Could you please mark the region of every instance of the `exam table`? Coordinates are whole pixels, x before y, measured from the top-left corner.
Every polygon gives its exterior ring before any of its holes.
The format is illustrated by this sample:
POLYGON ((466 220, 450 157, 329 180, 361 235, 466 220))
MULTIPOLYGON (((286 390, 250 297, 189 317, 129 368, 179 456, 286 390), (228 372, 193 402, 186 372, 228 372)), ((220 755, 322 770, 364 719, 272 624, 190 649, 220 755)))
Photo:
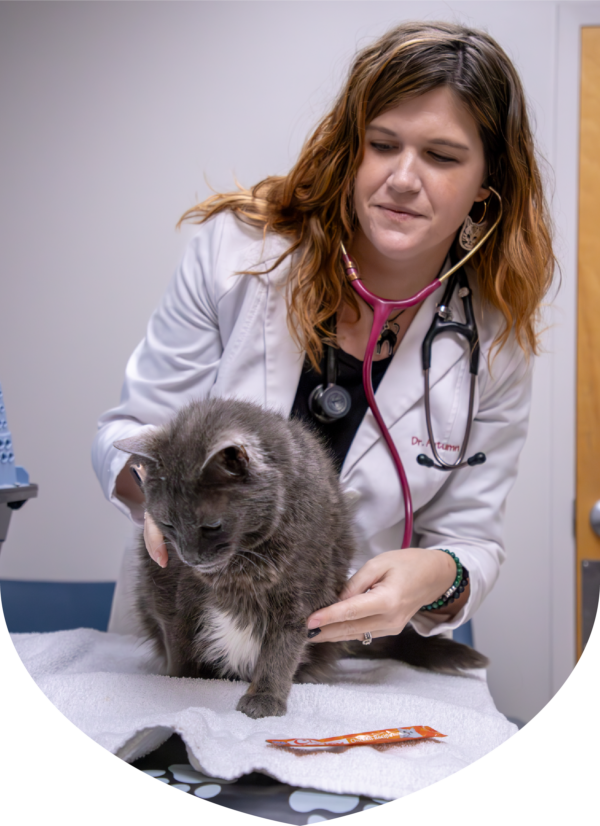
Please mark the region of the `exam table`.
MULTIPOLYGON (((210 777, 195 771, 189 763, 184 741, 174 733, 166 742, 150 753, 134 761, 132 765, 156 779, 177 789, 231 809, 285 823, 296 824, 316 823, 379 806, 386 801, 360 795, 336 794, 290 786, 258 771, 245 775, 233 781, 210 777)), ((106 632, 115 583, 68 583, 0 580, 0 593, 5 620, 10 633, 39 633, 86 627, 106 632)), ((16 465, 0 386, 0 552, 7 535, 12 514, 37 495, 38 487, 30 482, 26 469, 16 465)), ((454 634, 456 640, 472 645, 471 623, 466 624, 454 634)))

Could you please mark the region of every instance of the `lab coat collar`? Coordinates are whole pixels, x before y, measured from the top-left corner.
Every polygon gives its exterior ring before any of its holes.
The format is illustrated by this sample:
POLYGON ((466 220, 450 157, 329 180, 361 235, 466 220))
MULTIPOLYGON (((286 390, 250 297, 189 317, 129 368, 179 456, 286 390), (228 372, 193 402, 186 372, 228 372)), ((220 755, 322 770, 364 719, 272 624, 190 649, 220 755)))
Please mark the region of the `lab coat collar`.
POLYGON ((290 259, 286 259, 278 268, 266 274, 267 286, 267 306, 265 320, 265 363, 266 369, 265 392, 265 401, 268 408, 279 410, 287 418, 290 414, 301 375, 305 354, 291 336, 287 321, 287 304, 286 300, 287 286, 291 264, 290 259))

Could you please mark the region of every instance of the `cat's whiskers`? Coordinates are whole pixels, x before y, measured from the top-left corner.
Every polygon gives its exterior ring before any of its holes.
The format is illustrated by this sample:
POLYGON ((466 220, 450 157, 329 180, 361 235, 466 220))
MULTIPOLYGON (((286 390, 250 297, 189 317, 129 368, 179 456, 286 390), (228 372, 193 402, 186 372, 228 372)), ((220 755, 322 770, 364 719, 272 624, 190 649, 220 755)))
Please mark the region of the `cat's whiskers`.
POLYGON ((166 547, 171 547, 176 553, 178 552, 178 548, 174 540, 171 539, 163 536, 164 543, 166 547))
MULTIPOLYGON (((242 557, 242 559, 244 559, 252 564, 257 570, 261 571, 261 568, 252 560, 248 558, 242 557)), ((238 562, 241 562, 241 559, 238 559, 238 562)))
POLYGON ((242 554, 244 553, 248 553, 253 555, 263 560, 268 563, 270 561, 267 557, 262 554, 258 553, 257 551, 245 548, 242 548, 237 552, 242 554))
MULTIPOLYGON (((244 559, 240 557, 236 553, 231 558, 227 567, 223 568, 213 580, 211 584, 214 589, 218 590, 223 583, 226 590, 230 590, 232 583, 231 574, 235 578, 236 573, 243 573, 247 575, 247 571, 244 566, 244 559), (222 584, 221 581, 226 574, 229 575, 222 584)), ((244 589, 250 588, 257 602, 259 599, 259 594, 256 587, 256 577, 248 577, 245 581, 244 589)))
MULTIPOLYGON (((279 575, 280 571, 276 564, 270 559, 254 550, 251 550, 246 548, 242 548, 237 554, 242 554, 242 559, 244 554, 251 554, 264 561, 268 567, 272 567, 279 575)), ((248 561, 253 562, 249 558, 248 561)))
POLYGON ((227 568, 222 568, 224 569, 219 570, 213 582, 213 587, 218 587, 223 576, 227 568))

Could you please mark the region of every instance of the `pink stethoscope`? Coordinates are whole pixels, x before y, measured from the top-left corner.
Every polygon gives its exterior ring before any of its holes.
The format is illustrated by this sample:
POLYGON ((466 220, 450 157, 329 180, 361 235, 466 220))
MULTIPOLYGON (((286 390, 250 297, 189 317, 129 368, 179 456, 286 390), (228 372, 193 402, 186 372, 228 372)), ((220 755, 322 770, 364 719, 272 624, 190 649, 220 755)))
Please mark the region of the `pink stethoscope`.
MULTIPOLYGON (((413 307, 426 299, 463 266, 466 261, 474 255, 496 229, 502 217, 501 196, 492 188, 488 187, 499 200, 499 213, 493 225, 478 242, 460 261, 413 296, 400 300, 383 299, 370 292, 362 283, 355 263, 341 243, 342 259, 348 279, 356 292, 373 310, 373 320, 364 358, 362 379, 367 401, 390 451, 400 481, 405 509, 405 523, 402 548, 411 547, 413 531, 413 507, 410 489, 402 461, 377 405, 372 382, 372 364, 374 354, 381 331, 391 313, 413 307)), ((485 461, 485 455, 480 452, 463 463, 471 429, 477 368, 477 362, 472 359, 470 396, 467 428, 460 453, 454 464, 448 464, 439 457, 433 437, 429 404, 429 366, 424 364, 426 418, 430 445, 437 461, 436 467, 443 470, 450 470, 479 464, 485 461)), ((443 302, 437 307, 434 323, 439 325, 439 333, 444 330, 462 332, 461 328, 465 326, 447 319, 446 295, 443 302)), ((419 463, 431 467, 436 463, 423 455, 418 458, 419 463)), ((477 331, 472 318, 468 339, 472 340, 472 329, 477 337, 477 331)), ((467 300, 470 308, 470 290, 466 289, 463 301, 467 300)), ((433 336, 428 333, 429 341, 429 354, 433 336)))

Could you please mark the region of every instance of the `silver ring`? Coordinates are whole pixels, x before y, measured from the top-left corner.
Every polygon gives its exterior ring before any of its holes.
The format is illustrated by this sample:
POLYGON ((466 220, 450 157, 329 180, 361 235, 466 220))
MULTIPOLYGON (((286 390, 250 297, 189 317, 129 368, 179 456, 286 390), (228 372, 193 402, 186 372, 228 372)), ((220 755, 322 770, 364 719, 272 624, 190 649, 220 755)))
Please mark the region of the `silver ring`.
POLYGON ((372 641, 372 637, 371 632, 367 631, 368 632, 364 632, 364 638, 362 642, 363 645, 370 645, 372 641))

